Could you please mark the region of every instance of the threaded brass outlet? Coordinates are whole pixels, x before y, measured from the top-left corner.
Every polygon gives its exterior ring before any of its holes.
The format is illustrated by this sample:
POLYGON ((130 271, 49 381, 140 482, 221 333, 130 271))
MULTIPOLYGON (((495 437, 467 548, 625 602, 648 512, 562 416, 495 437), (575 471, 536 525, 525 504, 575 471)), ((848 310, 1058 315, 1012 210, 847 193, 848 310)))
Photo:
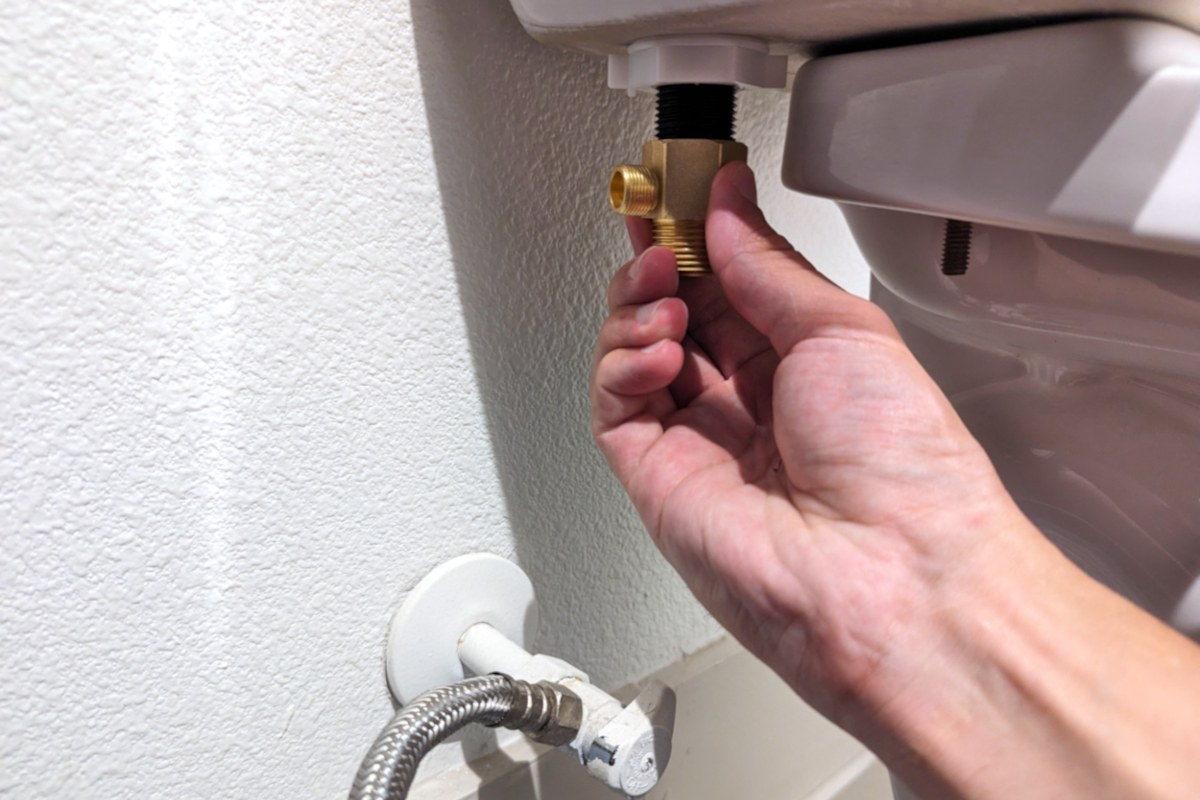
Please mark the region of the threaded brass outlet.
POLYGON ((711 272, 706 249, 704 221, 694 220, 675 220, 660 219, 652 221, 654 245, 664 245, 669 247, 675 252, 678 269, 681 274, 706 274, 711 272))
POLYGON ((705 245, 704 224, 712 181, 719 169, 731 161, 746 161, 748 152, 745 145, 734 141, 699 139, 650 140, 643 146, 643 165, 621 165, 613 171, 609 184, 609 199, 613 210, 624 215, 645 217, 653 222, 655 244, 670 246, 675 253, 680 274, 691 275, 711 273, 705 245))
POLYGON ((658 202, 658 186, 656 176, 649 168, 642 166, 621 165, 614 170, 610 179, 609 192, 610 205, 617 214, 635 216, 644 216, 650 212, 658 202))

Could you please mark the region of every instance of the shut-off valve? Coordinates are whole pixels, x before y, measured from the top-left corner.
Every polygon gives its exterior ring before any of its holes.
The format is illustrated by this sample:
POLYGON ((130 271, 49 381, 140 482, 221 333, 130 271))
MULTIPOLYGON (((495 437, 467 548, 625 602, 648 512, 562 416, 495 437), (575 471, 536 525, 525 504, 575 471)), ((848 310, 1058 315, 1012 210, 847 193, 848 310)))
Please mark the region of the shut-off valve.
POLYGON ((402 706, 362 760, 349 800, 405 800, 422 758, 445 739, 471 722, 521 731, 535 741, 557 747, 573 755, 590 775, 629 797, 640 797, 655 786, 669 762, 675 714, 675 692, 659 681, 649 681, 627 706, 590 682, 587 673, 556 657, 530 654, 523 645, 536 629, 536 606, 531 582, 518 566, 491 554, 474 554, 451 560, 434 570, 414 588, 392 621, 387 650, 388 685, 402 706))

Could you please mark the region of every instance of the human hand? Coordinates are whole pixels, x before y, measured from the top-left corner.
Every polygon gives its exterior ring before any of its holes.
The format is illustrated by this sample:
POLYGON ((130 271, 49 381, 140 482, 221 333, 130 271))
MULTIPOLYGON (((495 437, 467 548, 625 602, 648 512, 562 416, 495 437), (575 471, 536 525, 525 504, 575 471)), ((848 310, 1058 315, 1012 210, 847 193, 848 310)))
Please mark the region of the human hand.
POLYGON ((598 337, 590 386, 594 436, 660 549, 711 613, 810 703, 863 741, 926 798, 1194 797, 1200 777, 1200 746, 1193 709, 1200 707, 1200 649, 1082 573, 1056 551, 1014 505, 986 456, 880 309, 833 286, 769 227, 755 203, 754 176, 745 164, 724 167, 714 180, 706 225, 708 253, 716 276, 679 281, 671 251, 652 247, 645 220, 629 220, 637 258, 618 271, 609 288, 610 315, 598 337))
POLYGON ((862 711, 842 701, 866 692, 880 705, 909 678, 902 663, 942 603, 958 603, 1002 530, 1030 532, 1031 527, 1009 499, 987 458, 878 307, 836 288, 771 229, 756 206, 753 174, 744 163, 726 166, 714 181, 707 223, 708 253, 716 276, 679 281, 670 249, 651 247, 647 221, 630 218, 630 234, 639 257, 616 273, 609 290, 610 316, 598 336, 591 383, 594 436, 662 552, 715 617, 813 704, 835 719, 862 711))

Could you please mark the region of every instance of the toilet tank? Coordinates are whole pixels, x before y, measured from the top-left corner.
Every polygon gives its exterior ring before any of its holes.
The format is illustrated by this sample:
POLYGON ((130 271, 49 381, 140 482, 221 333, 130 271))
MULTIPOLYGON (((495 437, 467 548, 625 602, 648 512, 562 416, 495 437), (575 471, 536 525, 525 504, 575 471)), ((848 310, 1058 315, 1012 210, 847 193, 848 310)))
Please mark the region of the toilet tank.
POLYGON ((781 49, 799 53, 836 43, 841 47, 872 46, 918 34, 926 36, 933 32, 1028 26, 1039 22, 1103 16, 1134 16, 1164 20, 1200 30, 1200 4, 1173 0, 957 0, 909 0, 903 4, 888 0, 511 0, 511 5, 526 30, 540 41, 586 52, 605 55, 624 51, 625 46, 639 39, 655 36, 721 34, 750 36, 772 43, 781 49))

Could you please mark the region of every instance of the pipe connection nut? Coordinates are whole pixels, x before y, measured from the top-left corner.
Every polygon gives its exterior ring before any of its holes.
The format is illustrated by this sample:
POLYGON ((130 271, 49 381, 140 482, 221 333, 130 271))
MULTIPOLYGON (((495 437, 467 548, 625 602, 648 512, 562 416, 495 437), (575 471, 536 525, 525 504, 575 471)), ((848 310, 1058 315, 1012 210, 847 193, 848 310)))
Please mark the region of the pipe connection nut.
POLYGON ((512 709, 497 725, 522 731, 535 741, 554 746, 569 744, 575 738, 583 724, 584 710, 583 702, 575 693, 559 684, 543 681, 533 684, 518 680, 513 680, 514 694, 512 709))
POLYGON ((643 148, 642 165, 621 165, 613 170, 609 183, 609 200, 614 211, 622 215, 648 218, 653 222, 655 244, 669 246, 674 251, 680 272, 684 274, 702 274, 710 272, 704 238, 704 223, 713 179, 721 167, 733 161, 745 161, 749 152, 744 144, 730 140, 690 139, 668 139, 647 141, 643 148))

